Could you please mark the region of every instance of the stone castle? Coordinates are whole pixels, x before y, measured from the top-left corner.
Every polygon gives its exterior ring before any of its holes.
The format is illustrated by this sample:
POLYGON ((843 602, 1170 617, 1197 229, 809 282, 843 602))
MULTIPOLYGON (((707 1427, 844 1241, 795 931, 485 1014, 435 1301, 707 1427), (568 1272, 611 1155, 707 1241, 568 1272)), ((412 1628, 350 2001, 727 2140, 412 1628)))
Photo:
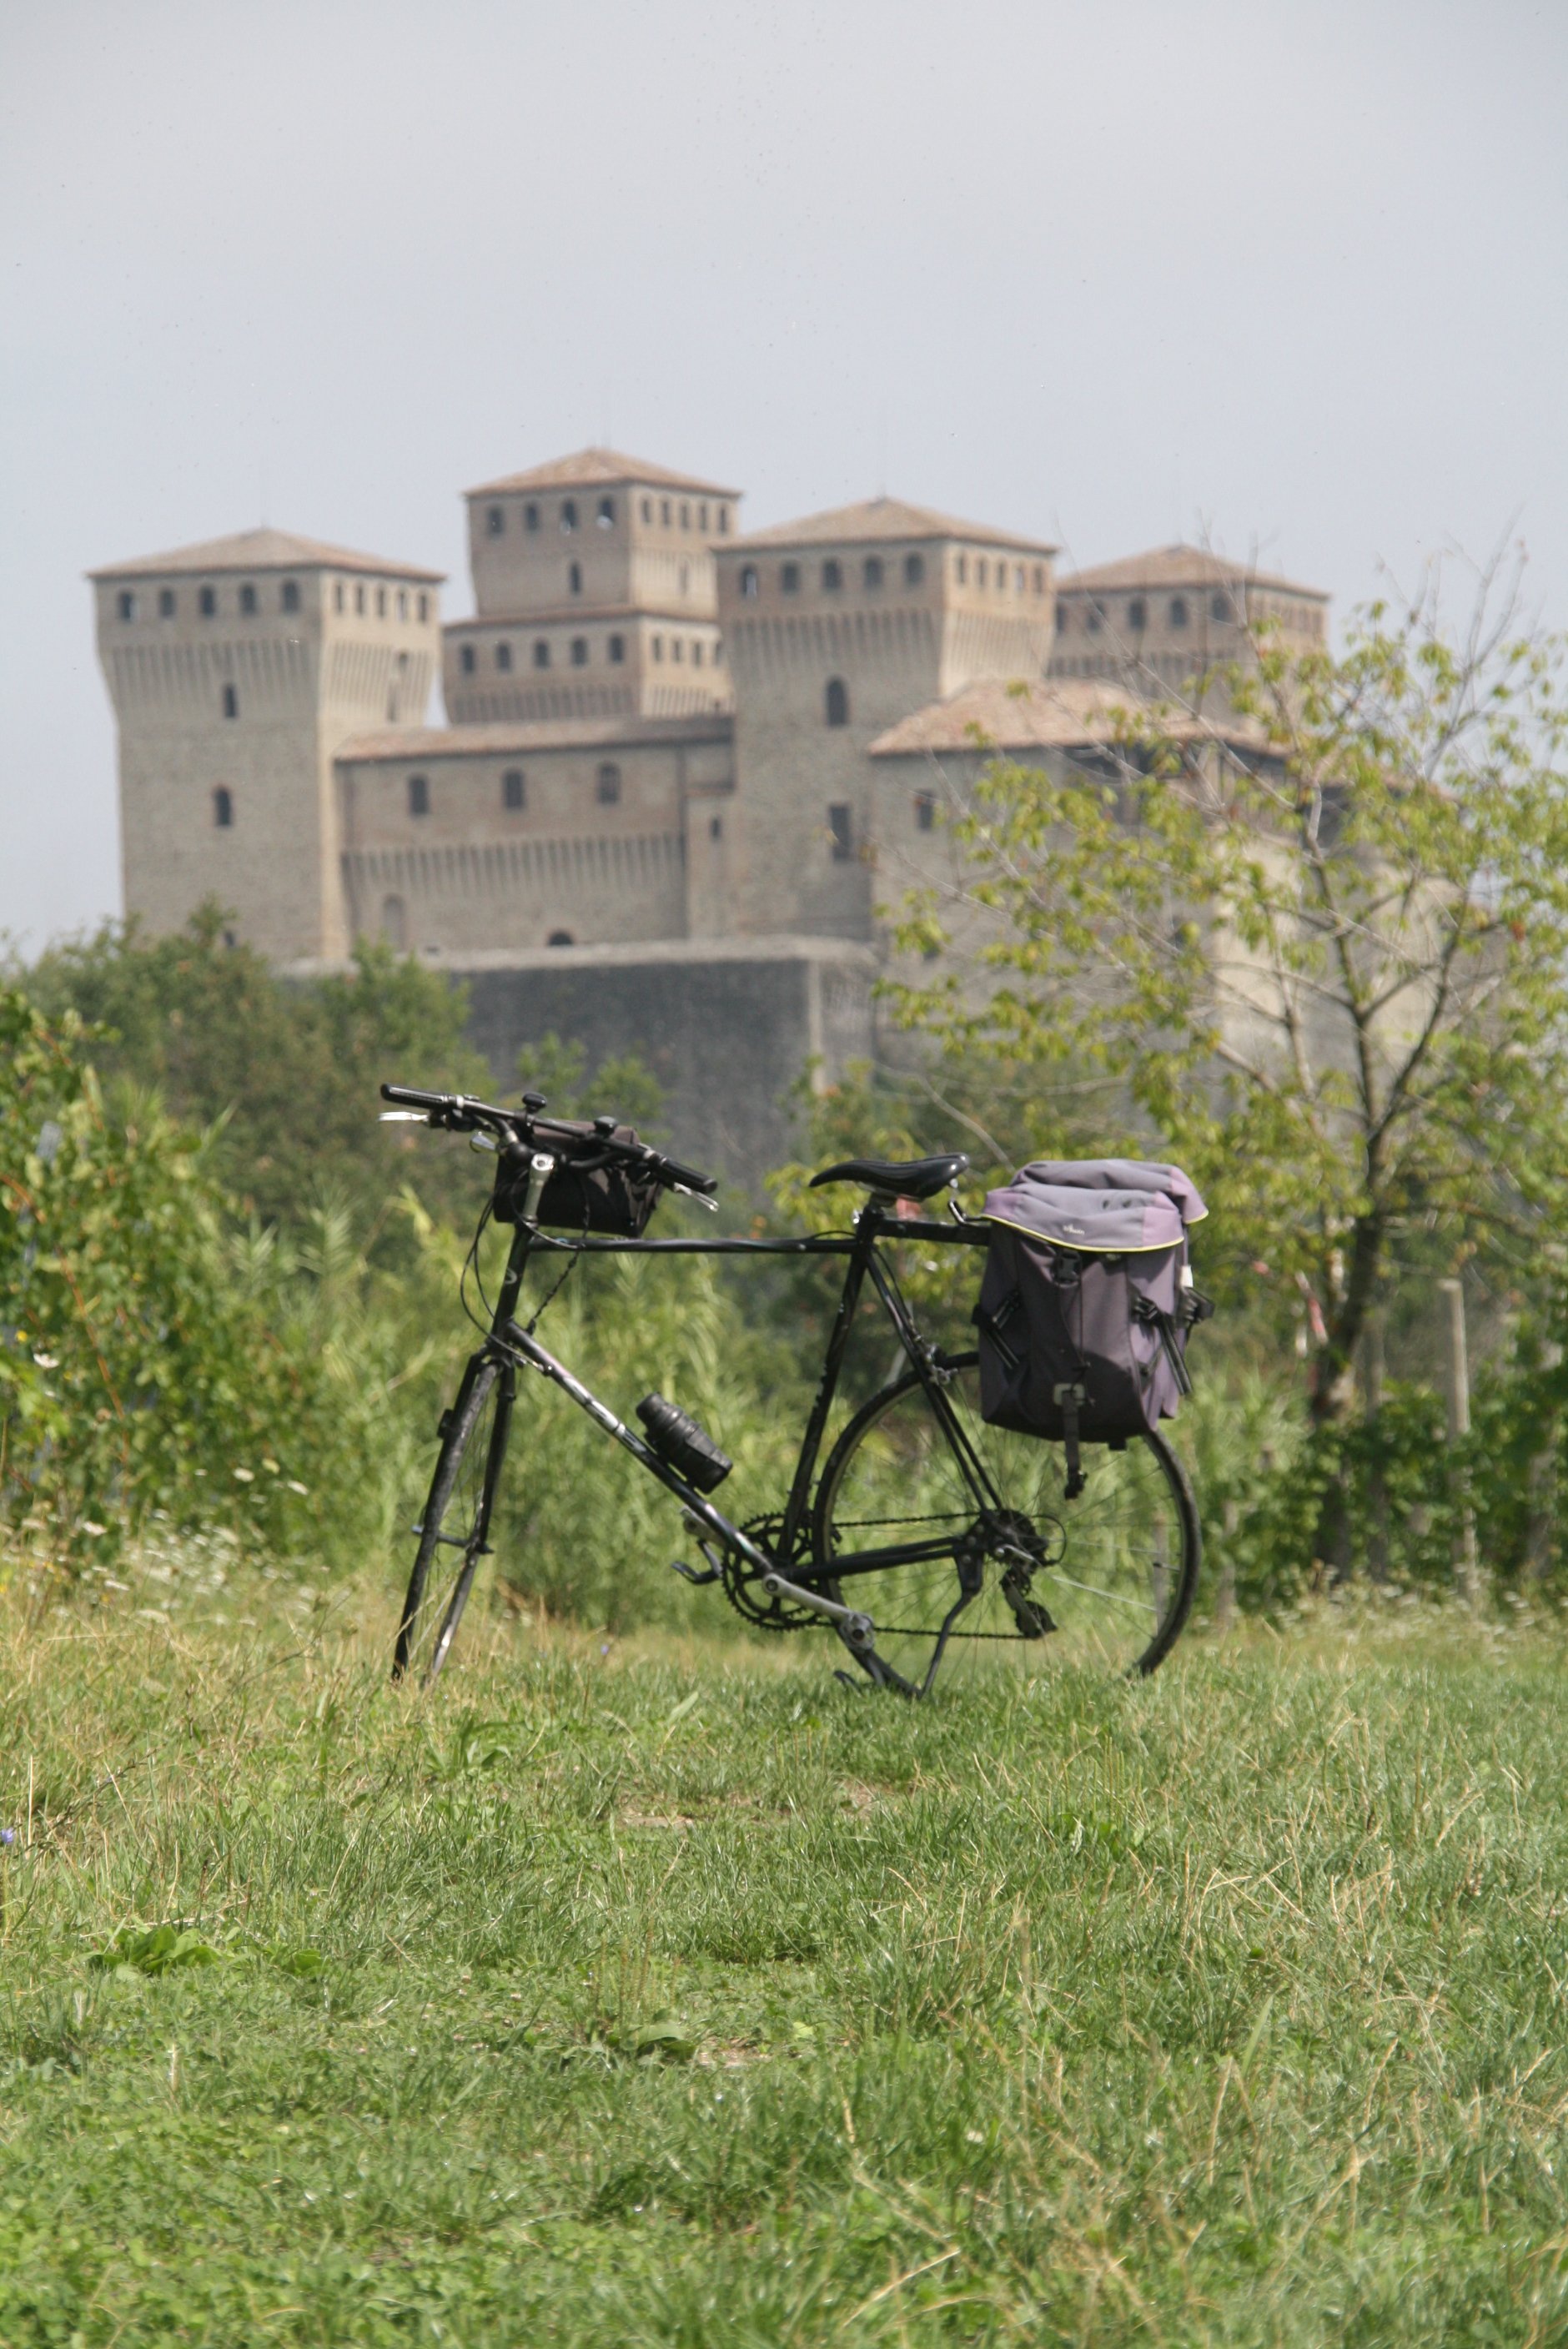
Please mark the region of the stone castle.
POLYGON ((939 802, 982 758, 979 737, 1026 760, 1074 760, 1104 747, 1114 701, 1174 689, 1215 662, 1246 655, 1249 627, 1267 620, 1295 644, 1323 641, 1326 599, 1321 593, 1182 545, 1056 579, 1049 544, 883 498, 746 534, 738 492, 595 448, 467 492, 474 616, 441 624, 438 574, 264 528, 95 572, 98 647, 118 721, 126 912, 155 933, 179 927, 207 897, 232 909, 234 935, 301 973, 341 962, 359 937, 383 937, 468 981, 476 1035, 506 1083, 522 1046, 550 1031, 578 1038, 591 1060, 638 1049, 666 1082, 670 1129, 748 1179, 789 1140, 782 1095, 810 1058, 824 1072, 874 1048, 871 987, 882 952, 878 912, 940 864, 939 802), (438 665, 449 725, 425 723, 438 665))

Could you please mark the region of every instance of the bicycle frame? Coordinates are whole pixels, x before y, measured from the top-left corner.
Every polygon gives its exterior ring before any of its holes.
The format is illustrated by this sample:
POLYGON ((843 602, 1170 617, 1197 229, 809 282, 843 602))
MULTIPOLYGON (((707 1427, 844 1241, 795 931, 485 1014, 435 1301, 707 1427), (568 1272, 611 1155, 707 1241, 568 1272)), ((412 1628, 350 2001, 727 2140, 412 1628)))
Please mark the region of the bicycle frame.
MULTIPOLYGON (((512 1407, 514 1366, 525 1365, 557 1387, 682 1503, 694 1529, 705 1529, 720 1549, 734 1552, 759 1572, 769 1594, 818 1614, 831 1626, 871 1681, 913 1696, 923 1693, 877 1654, 872 1617, 789 1578, 767 1553, 623 1421, 516 1319, 527 1267, 536 1249, 570 1255, 843 1257, 847 1268, 820 1377, 791 1481, 779 1547, 790 1559, 809 1519, 817 1465, 859 1303, 869 1278, 925 1393, 978 1510, 1000 1506, 1000 1497, 946 1399, 938 1351, 922 1337, 877 1249, 892 1238, 939 1246, 986 1247, 990 1228, 898 1216, 875 1195, 855 1216, 853 1233, 774 1239, 732 1237, 655 1239, 544 1236, 526 1214, 515 1229, 486 1341, 476 1362, 488 1353, 499 1361, 506 1385, 492 1442, 476 1559, 487 1544, 489 1510, 512 1407)), ((835 1564, 834 1579, 949 1554, 944 1543, 928 1541, 867 1551, 835 1564)), ((929 1684, 948 1633, 945 1626, 925 1681, 929 1684)), ((965 1585, 948 1625, 973 1595, 965 1585)), ((693 1580, 717 1579, 716 1568, 693 1580)))

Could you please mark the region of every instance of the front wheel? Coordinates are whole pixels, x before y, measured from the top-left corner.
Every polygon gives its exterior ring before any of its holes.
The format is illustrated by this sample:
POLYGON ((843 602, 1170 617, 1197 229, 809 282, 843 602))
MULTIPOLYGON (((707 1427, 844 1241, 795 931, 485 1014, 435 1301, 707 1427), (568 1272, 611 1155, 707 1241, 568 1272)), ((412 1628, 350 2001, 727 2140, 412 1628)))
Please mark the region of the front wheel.
POLYGON ((443 1420, 443 1444, 418 1531, 418 1545, 403 1608, 393 1662, 393 1678, 414 1677, 426 1685, 434 1681, 447 1660, 481 1558, 488 1553, 488 1535, 495 1490, 505 1449, 513 1396, 513 1371, 486 1355, 471 1359, 452 1408, 443 1420))
POLYGON ((981 1418, 977 1357, 969 1354, 937 1375, 937 1408, 913 1369, 858 1411, 834 1446, 819 1486, 813 1522, 814 1566, 830 1594, 873 1618, 878 1651, 913 1685, 922 1684, 950 1617, 944 1670, 1076 1664, 1147 1675, 1169 1653, 1191 1606, 1202 1551, 1197 1509, 1181 1465, 1159 1433, 1133 1436, 1120 1452, 1098 1444, 1083 1446, 1084 1490, 1069 1503, 1061 1444, 992 1427, 981 1418))

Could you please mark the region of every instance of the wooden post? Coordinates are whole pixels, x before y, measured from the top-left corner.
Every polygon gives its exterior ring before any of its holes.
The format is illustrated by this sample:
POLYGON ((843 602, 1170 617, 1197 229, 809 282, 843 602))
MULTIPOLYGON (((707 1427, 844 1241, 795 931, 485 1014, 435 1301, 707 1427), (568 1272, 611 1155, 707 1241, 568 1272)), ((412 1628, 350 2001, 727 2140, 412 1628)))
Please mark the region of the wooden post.
MULTIPOLYGON (((1470 1433, 1470 1386, 1465 1308, 1462 1282, 1455 1277, 1439 1281, 1438 1287, 1447 1302, 1446 1377, 1448 1439, 1452 1447, 1470 1433)), ((1457 1470, 1451 1470, 1456 1495, 1460 1504, 1459 1526, 1454 1547, 1455 1580, 1463 1597, 1473 1601, 1479 1595, 1480 1577, 1474 1517, 1468 1497, 1460 1485, 1457 1470)))

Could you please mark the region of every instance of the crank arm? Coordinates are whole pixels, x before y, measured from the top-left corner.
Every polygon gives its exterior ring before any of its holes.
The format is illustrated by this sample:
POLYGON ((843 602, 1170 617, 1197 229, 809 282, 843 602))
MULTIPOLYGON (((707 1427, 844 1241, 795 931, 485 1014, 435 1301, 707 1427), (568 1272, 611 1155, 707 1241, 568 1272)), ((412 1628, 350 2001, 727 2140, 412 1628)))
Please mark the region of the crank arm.
POLYGON ((875 1626, 871 1617, 795 1584, 776 1572, 763 1578, 763 1588, 772 1597, 788 1599, 828 1619, 857 1662, 877 1686, 892 1687, 913 1698, 921 1693, 879 1655, 875 1646, 875 1626))
POLYGON ((764 1576, 762 1586, 769 1597, 786 1599, 829 1619, 852 1647, 869 1646, 874 1639, 874 1624, 870 1617, 798 1585, 777 1572, 764 1576))

